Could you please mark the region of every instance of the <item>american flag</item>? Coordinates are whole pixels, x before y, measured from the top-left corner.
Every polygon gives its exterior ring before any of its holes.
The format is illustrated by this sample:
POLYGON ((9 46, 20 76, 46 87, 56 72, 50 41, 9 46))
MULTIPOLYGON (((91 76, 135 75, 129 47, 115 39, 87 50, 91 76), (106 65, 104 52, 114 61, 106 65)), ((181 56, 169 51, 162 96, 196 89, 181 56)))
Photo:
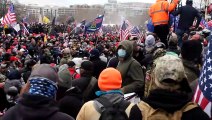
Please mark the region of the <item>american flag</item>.
POLYGON ((127 20, 125 20, 122 25, 120 31, 120 40, 123 41, 121 40, 126 40, 129 35, 131 34, 131 29, 132 31, 133 27, 129 21, 127 20))
POLYGON ((206 20, 203 18, 202 17, 200 24, 203 28, 208 28, 208 24, 206 20))
POLYGON ((131 31, 131 36, 133 37, 137 37, 138 39, 137 43, 139 44, 142 43, 143 37, 144 37, 138 27, 139 26, 135 26, 131 31))
POLYGON ((22 24, 23 33, 24 35, 29 34, 29 32, 24 23, 20 23, 22 24))
POLYGON ((8 9, 8 12, 3 19, 2 24, 4 25, 16 23, 16 15, 14 11, 14 6, 12 3, 8 9))
POLYGON ((211 19, 208 23, 208 29, 212 31, 212 21, 211 19))
POLYGON ((138 27, 136 26, 135 25, 131 31, 131 36, 141 38, 142 36, 142 35, 138 27))
POLYGON ((211 105, 212 100, 212 41, 209 42, 209 47, 207 52, 203 67, 198 83, 198 86, 196 92, 194 96, 194 102, 198 103, 200 106, 209 116, 211 118, 212 114, 211 116, 212 104, 211 105))

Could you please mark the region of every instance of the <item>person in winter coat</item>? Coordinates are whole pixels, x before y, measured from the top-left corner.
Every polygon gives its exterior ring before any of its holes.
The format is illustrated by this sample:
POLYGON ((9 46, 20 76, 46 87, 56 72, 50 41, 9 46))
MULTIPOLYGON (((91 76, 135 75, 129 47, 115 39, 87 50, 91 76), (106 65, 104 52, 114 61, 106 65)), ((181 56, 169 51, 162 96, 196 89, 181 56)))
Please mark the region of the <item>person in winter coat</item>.
POLYGON ((178 38, 176 34, 174 33, 170 33, 168 37, 168 47, 167 52, 173 52, 177 54, 178 56, 180 53, 180 48, 178 46, 178 38))
POLYGON ((91 100, 95 98, 96 98, 95 94, 95 90, 96 91, 98 90, 97 81, 95 84, 93 87, 94 88, 89 89, 91 90, 90 92, 92 93, 87 93, 88 91, 87 92, 88 88, 86 87, 88 87, 93 77, 92 73, 93 75, 94 66, 92 62, 90 61, 85 61, 81 63, 80 71, 80 75, 81 77, 72 81, 72 86, 74 87, 78 87, 80 90, 82 94, 84 100, 87 101, 91 100))
POLYGON ((68 67, 70 68, 68 68, 71 75, 72 75, 73 79, 77 79, 80 78, 80 73, 79 75, 76 71, 76 64, 72 61, 68 61, 68 67))
POLYGON ((186 5, 181 7, 172 13, 175 16, 180 15, 178 26, 177 30, 176 31, 178 38, 178 44, 181 48, 182 46, 183 40, 182 40, 184 33, 187 33, 187 35, 190 31, 190 26, 191 28, 195 19, 196 18, 197 18, 197 22, 195 28, 196 29, 198 28, 201 20, 201 16, 198 10, 197 10, 192 6, 193 4, 193 0, 187 0, 186 3, 186 5))
POLYGON ((72 117, 64 113, 59 112, 59 108, 56 105, 54 100, 56 96, 57 88, 56 82, 59 81, 59 80, 56 69, 52 67, 48 64, 43 64, 39 65, 36 65, 33 70, 29 79, 24 89, 26 93, 23 94, 20 99, 17 105, 16 105, 8 110, 4 115, 2 120, 74 120, 72 117))
POLYGON ((188 93, 191 92, 191 88, 189 86, 181 59, 176 55, 175 55, 168 54, 164 56, 157 59, 155 63, 154 74, 153 72, 154 78, 154 82, 156 86, 156 88, 151 90, 149 96, 147 97, 137 105, 133 106, 130 113, 130 120, 150 120, 158 119, 159 115, 161 120, 169 119, 182 120, 209 120, 209 117, 207 115, 196 103, 190 102, 192 98, 190 97, 189 97, 188 93))
POLYGON ((60 109, 60 111, 69 115, 73 117, 74 118, 76 118, 78 113, 79 113, 80 110, 84 103, 83 98, 81 92, 81 90, 77 87, 72 87, 65 92, 65 96, 59 100, 58 105, 60 109))
MULTIPOLYGON (((121 102, 124 101, 124 96, 121 90, 122 80, 121 75, 119 71, 113 68, 108 68, 104 70, 103 70, 100 75, 98 81, 98 85, 101 91, 97 91, 96 94, 97 96, 98 94, 99 98, 103 98, 109 100, 111 103, 116 104, 121 102)), ((88 102, 86 102, 81 109, 78 115, 77 116, 76 120, 99 120, 99 119, 101 115, 99 109, 98 104, 99 103, 94 100, 88 102)), ((133 104, 130 104, 126 109, 125 111, 128 116, 129 114, 129 112, 133 104)))
POLYGON ((23 75, 22 74, 24 82, 26 83, 31 73, 32 69, 32 68, 36 63, 36 61, 32 59, 28 60, 25 61, 25 66, 23 70, 22 69, 22 73, 23 75))
POLYGON ((145 56, 143 60, 142 59, 141 64, 147 68, 148 69, 151 65, 153 62, 153 53, 155 49, 155 45, 156 41, 154 36, 152 35, 148 35, 146 38, 145 42, 144 55, 145 56))
POLYGON ((188 79, 187 79, 189 83, 191 88, 192 88, 192 92, 195 92, 196 86, 198 82, 197 82, 200 75, 200 69, 202 65, 202 50, 203 50, 201 42, 196 40, 188 40, 190 41, 185 41, 182 46, 181 51, 181 55, 183 63, 183 64, 185 71, 186 74, 188 79))
POLYGON ((72 87, 72 77, 69 71, 68 66, 67 64, 64 64, 60 66, 59 69, 58 73, 59 79, 58 84, 57 99, 58 100, 59 100, 64 97, 66 90, 67 90, 72 87))
POLYGON ((6 73, 7 80, 5 81, 4 88, 5 93, 7 93, 10 87, 14 86, 15 87, 19 90, 17 91, 20 92, 22 87, 23 87, 25 83, 24 82, 22 79, 21 74, 18 70, 14 69, 10 69, 7 71, 7 75, 6 73))
POLYGON ((117 53, 119 61, 117 68, 117 70, 119 70, 122 76, 122 86, 121 91, 124 93, 128 93, 137 92, 139 91, 140 95, 142 90, 143 92, 144 82, 144 77, 142 68, 140 64, 132 57, 133 51, 133 43, 130 41, 125 40, 120 43, 117 49, 117 53))
POLYGON ((100 53, 98 49, 94 49, 90 51, 90 60, 93 64, 95 69, 94 68, 93 75, 95 78, 98 78, 101 72, 106 68, 107 64, 107 63, 102 61, 100 58, 100 53))
POLYGON ((62 54, 63 56, 61 60, 60 61, 60 65, 67 64, 69 60, 70 61, 72 59, 71 52, 72 51, 68 48, 64 48, 66 49, 62 50, 62 54))
POLYGON ((151 17, 153 25, 154 25, 154 34, 155 32, 160 39, 162 43, 163 42, 167 47, 167 36, 169 32, 169 12, 172 12, 176 7, 178 3, 178 0, 174 0, 170 3, 166 0, 157 0, 156 3, 151 6, 149 10, 149 16, 151 17))

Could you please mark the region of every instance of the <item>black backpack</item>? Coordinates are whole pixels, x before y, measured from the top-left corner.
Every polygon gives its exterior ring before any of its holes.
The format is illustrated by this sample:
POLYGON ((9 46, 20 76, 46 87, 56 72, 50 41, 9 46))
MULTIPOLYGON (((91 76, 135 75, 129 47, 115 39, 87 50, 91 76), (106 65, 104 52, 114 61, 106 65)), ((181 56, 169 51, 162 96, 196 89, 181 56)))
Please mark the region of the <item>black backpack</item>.
POLYGON ((130 102, 128 102, 124 100, 123 100, 118 103, 114 104, 110 102, 107 98, 101 97, 96 99, 95 100, 96 108, 97 110, 101 115, 99 119, 100 120, 129 120, 129 119, 125 111, 130 104, 130 102))

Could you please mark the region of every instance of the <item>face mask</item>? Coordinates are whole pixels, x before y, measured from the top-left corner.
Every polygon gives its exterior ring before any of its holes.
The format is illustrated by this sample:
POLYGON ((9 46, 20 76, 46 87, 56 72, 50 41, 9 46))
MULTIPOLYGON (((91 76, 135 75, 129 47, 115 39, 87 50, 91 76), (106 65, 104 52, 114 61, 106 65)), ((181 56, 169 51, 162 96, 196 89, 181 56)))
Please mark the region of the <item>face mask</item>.
POLYGON ((126 50, 122 49, 119 49, 118 52, 118 56, 121 57, 125 57, 126 55, 126 50))

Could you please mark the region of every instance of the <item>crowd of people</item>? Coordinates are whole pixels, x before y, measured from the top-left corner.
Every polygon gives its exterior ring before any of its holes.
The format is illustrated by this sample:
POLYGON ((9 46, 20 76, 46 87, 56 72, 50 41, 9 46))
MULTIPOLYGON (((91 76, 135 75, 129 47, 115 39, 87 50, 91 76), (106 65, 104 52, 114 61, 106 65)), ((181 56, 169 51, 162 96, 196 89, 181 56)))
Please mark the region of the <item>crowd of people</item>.
POLYGON ((145 33, 143 40, 131 36, 128 40, 120 41, 119 37, 115 31, 116 27, 104 28, 104 34, 101 36, 94 34, 87 34, 83 35, 66 33, 62 34, 64 26, 57 26, 56 34, 47 36, 45 27, 41 24, 33 24, 29 27, 30 33, 25 35, 12 33, 6 34, 2 32, 0 38, 0 119, 5 120, 86 120, 172 120, 210 120, 209 116, 195 103, 192 100, 198 81, 209 44, 212 45, 211 40, 211 31, 206 29, 198 29, 200 20, 200 16, 196 10, 192 7, 192 0, 187 0, 186 5, 174 12, 179 0, 173 0, 171 4, 163 0, 158 0, 150 9, 150 16, 154 25, 155 31, 145 33), (180 15, 179 25, 175 33, 169 30, 168 17, 169 12, 173 12, 174 15, 180 15), (192 27, 194 18, 199 19, 195 27, 192 27), (134 93, 127 97, 124 95, 134 93), (133 102, 132 99, 139 99, 133 102))

